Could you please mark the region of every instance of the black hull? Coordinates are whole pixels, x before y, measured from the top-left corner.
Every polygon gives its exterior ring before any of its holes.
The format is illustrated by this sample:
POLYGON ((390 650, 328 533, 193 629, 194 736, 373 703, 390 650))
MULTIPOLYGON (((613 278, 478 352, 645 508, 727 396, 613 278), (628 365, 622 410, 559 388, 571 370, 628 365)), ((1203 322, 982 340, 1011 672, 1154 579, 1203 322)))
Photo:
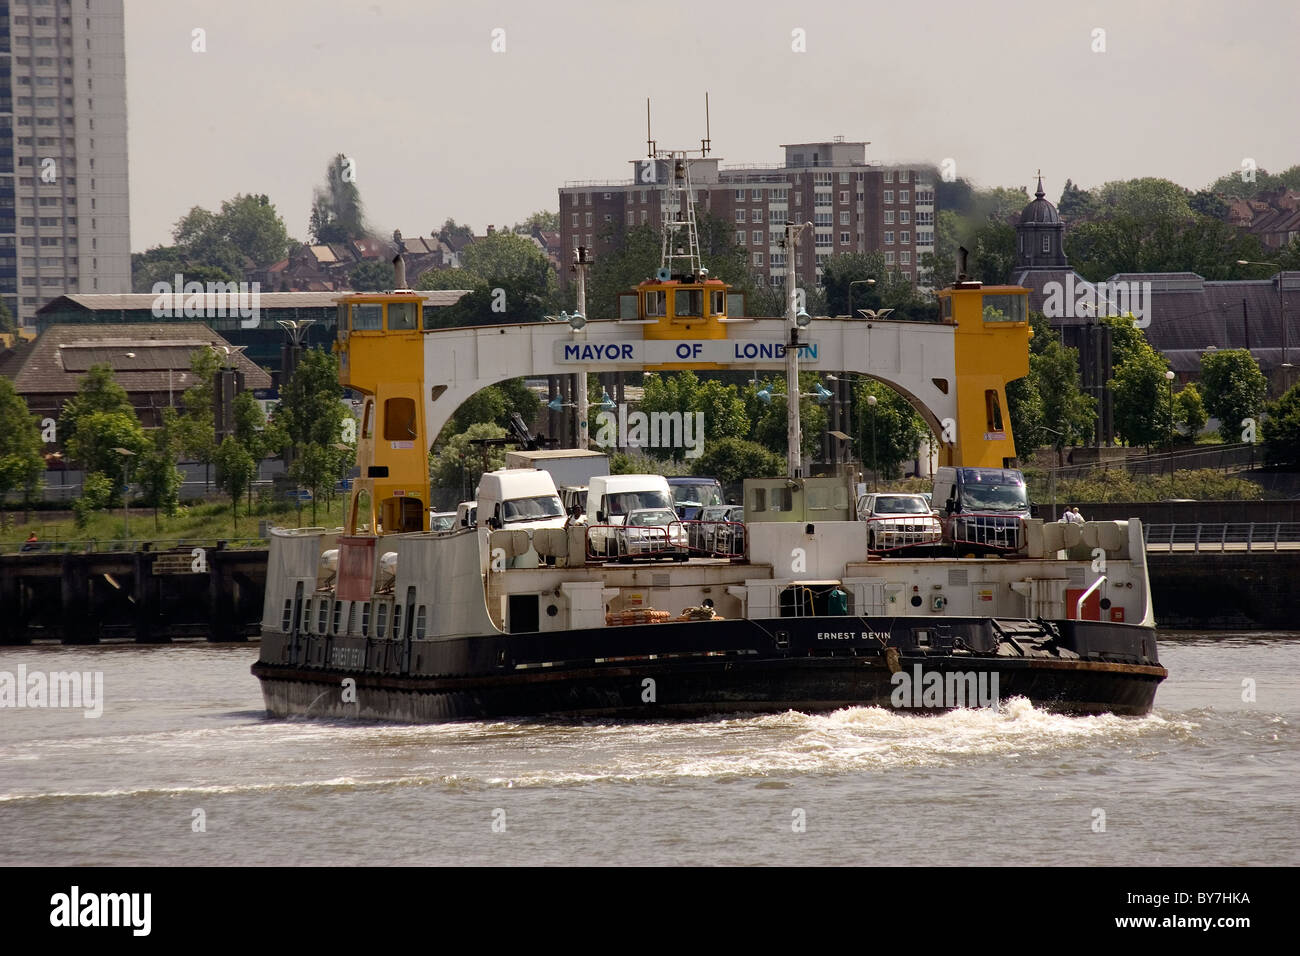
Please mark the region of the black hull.
POLYGON ((916 712, 937 712, 957 706, 980 706, 1020 696, 1043 708, 1064 714, 1148 714, 1165 671, 1156 660, 1154 630, 1140 626, 1089 622, 995 622, 988 619, 860 618, 806 618, 648 625, 546 634, 500 635, 415 643, 265 633, 261 660, 254 665, 270 715, 432 722, 485 718, 532 717, 653 719, 743 712, 826 711, 853 706, 874 706, 916 712))

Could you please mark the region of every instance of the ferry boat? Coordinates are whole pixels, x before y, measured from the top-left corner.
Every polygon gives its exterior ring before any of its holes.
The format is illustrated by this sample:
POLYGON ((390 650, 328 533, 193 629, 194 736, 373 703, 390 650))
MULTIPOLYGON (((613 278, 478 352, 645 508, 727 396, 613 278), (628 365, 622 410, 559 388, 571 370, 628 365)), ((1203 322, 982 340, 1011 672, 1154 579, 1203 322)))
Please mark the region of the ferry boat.
MULTIPOLYGON (((975 556, 883 556, 868 551, 869 521, 858 521, 852 479, 803 475, 798 401, 790 405, 788 474, 745 481, 743 521, 664 527, 662 538, 616 522, 589 495, 587 520, 557 520, 544 503, 508 512, 510 472, 492 479, 494 505, 481 502, 473 525, 430 532, 428 441, 474 391, 507 378, 628 369, 785 369, 788 393, 798 394, 800 369, 874 377, 908 396, 942 440, 942 466, 1014 468, 1014 440, 1004 415, 1006 383, 1028 373, 1027 289, 960 281, 940 292, 941 322, 808 317, 791 291, 785 318, 747 318, 737 297, 700 264, 690 201, 691 163, 684 152, 660 151, 648 160, 665 196, 665 238, 664 268, 622 299, 618 318, 588 322, 581 301, 586 256, 578 256, 579 310, 569 321, 441 330, 426 329, 421 294, 407 290, 339 297, 340 383, 364 395, 357 450, 362 477, 354 480, 344 529, 272 530, 259 660, 253 665, 269 714, 420 722, 507 717, 654 718, 871 706, 926 712, 1024 697, 1037 706, 1069 714, 1146 714, 1167 671, 1160 666, 1142 530, 1137 520, 1059 524, 1017 515, 1014 546, 975 556), (655 540, 687 560, 652 561, 655 540)), ((787 251, 792 257, 802 226, 787 225, 787 251)), ((580 387, 577 415, 584 426, 589 412, 580 387)))

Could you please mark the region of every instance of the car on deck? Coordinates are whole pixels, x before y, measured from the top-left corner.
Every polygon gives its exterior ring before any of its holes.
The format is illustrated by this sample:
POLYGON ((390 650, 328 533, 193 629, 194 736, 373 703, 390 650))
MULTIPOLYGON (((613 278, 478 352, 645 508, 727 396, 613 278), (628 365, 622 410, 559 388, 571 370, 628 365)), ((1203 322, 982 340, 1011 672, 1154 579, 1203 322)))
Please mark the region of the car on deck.
POLYGON ((894 554, 937 547, 942 543, 943 531, 941 522, 922 495, 897 493, 871 493, 859 498, 857 510, 859 519, 868 523, 868 552, 894 554))
POLYGON ((689 555, 687 533, 684 526, 672 509, 636 509, 628 514, 622 527, 618 531, 620 558, 648 557, 653 558, 668 558, 679 561, 686 560, 689 555))

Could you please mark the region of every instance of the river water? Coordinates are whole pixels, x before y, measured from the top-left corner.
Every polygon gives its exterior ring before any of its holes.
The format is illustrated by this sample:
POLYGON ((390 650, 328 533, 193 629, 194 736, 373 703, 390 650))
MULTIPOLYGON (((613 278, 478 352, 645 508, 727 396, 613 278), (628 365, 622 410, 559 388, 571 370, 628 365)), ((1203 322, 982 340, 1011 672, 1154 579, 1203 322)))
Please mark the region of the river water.
POLYGON ((1300 863, 1296 786, 1300 773, 1300 634, 1163 634, 1159 654, 1170 673, 1148 718, 1055 716, 1011 700, 999 710, 907 717, 877 709, 642 724, 487 722, 424 726, 267 719, 250 669, 257 647, 205 645, 0 648, 0 672, 98 671, 103 673, 103 716, 88 719, 78 708, 0 708, 0 864, 179 865, 351 864, 1011 864, 1272 865, 1300 863))

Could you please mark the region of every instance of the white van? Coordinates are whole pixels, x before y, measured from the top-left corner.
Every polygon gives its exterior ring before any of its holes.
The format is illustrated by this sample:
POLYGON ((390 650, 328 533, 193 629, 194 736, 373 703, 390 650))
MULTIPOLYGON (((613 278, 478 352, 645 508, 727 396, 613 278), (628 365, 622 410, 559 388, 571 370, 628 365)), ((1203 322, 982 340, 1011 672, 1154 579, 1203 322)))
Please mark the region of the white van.
POLYGON ((477 526, 498 529, 529 529, 564 526, 566 516, 551 475, 547 472, 534 469, 505 469, 482 474, 477 493, 477 526))
POLYGON ((477 507, 475 501, 466 501, 458 504, 456 515, 455 527, 459 529, 475 527, 477 524, 477 507))
POLYGON ((667 481, 663 476, 642 474, 593 476, 589 482, 587 496, 587 526, 592 529, 589 533, 590 548, 596 553, 612 553, 617 547, 609 526, 622 526, 630 512, 646 509, 661 509, 674 510, 673 498, 667 481))

